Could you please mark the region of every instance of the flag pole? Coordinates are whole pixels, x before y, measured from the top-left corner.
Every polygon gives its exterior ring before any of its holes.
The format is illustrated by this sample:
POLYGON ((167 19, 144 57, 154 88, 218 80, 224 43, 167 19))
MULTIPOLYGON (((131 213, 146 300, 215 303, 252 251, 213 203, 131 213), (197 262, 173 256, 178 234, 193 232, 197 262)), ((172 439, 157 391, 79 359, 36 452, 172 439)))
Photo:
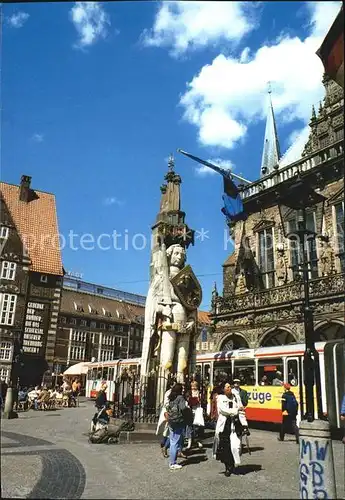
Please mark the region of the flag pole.
MULTIPOLYGON (((211 168, 215 167, 217 168, 221 168, 217 166, 212 164, 211 163, 204 160, 200 161, 198 161, 197 157, 194 157, 180 148, 176 151, 188 157, 192 157, 193 160, 206 166, 208 166, 211 168)), ((247 184, 252 184, 252 181, 250 181, 234 173, 229 170, 229 175, 247 184)))

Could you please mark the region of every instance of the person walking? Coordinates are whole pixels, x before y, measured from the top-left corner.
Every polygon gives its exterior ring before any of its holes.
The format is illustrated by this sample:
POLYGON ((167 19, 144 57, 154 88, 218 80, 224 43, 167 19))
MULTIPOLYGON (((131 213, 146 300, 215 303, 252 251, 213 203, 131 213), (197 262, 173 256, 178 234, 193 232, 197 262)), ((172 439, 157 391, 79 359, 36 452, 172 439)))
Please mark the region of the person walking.
POLYGON ((168 403, 166 407, 165 418, 168 421, 170 448, 170 455, 169 466, 170 470, 177 470, 182 468, 183 465, 177 464, 177 458, 183 433, 187 422, 185 418, 186 412, 188 408, 185 399, 182 394, 183 392, 183 385, 177 382, 172 388, 168 398, 168 403))
MULTIPOLYGON (((201 395, 199 390, 199 386, 198 382, 194 380, 191 383, 190 391, 187 394, 187 399, 189 407, 192 409, 194 417, 193 423, 194 424, 190 426, 186 425, 187 450, 191 448, 193 443, 194 437, 199 438, 202 432, 205 425, 203 414, 203 409, 201 403, 201 395)), ((197 438, 196 443, 199 449, 203 447, 203 445, 197 438)))
POLYGON ((294 394, 291 390, 291 385, 287 382, 284 386, 284 393, 282 397, 282 422, 280 430, 280 434, 278 438, 279 441, 284 441, 284 438, 287 431, 292 430, 295 435, 296 443, 299 444, 299 432, 298 427, 296 422, 297 418, 298 410, 298 403, 294 394))
POLYGON ((241 463, 240 458, 242 426, 239 421, 239 413, 240 403, 238 398, 232 391, 230 382, 225 382, 223 390, 223 394, 218 396, 217 400, 218 406, 218 417, 215 434, 214 457, 225 465, 225 476, 228 477, 233 473, 235 468, 241 463))

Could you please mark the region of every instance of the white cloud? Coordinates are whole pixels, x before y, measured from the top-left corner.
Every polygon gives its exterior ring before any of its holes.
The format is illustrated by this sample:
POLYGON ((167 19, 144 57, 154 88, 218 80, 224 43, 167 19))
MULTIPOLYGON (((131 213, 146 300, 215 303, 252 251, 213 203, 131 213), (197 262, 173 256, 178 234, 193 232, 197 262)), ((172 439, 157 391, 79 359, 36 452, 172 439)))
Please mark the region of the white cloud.
POLYGON ((123 205, 123 201, 119 200, 118 198, 113 196, 114 197, 108 197, 104 199, 103 204, 107 206, 116 205, 121 206, 123 205))
POLYGON ((246 13, 251 12, 255 6, 255 2, 250 3, 246 2, 192 1, 162 1, 159 6, 153 28, 143 33, 143 41, 146 46, 167 46, 171 48, 171 55, 175 57, 191 49, 201 48, 211 44, 216 44, 222 41, 237 42, 254 27, 252 16, 246 16, 246 13))
MULTIPOLYGON (((214 159, 209 159, 207 160, 208 162, 220 167, 230 170, 234 170, 234 166, 232 162, 229 160, 224 160, 220 158, 212 158, 214 159)), ((208 175, 212 175, 217 174, 217 172, 208 167, 201 165, 202 166, 195 167, 196 174, 201 177, 204 177, 208 175)))
POLYGON ((288 140, 289 146, 287 150, 284 154, 279 162, 280 167, 286 166, 296 161, 300 158, 303 151, 305 145, 309 137, 310 129, 309 125, 307 125, 301 129, 293 131, 290 135, 288 140))
POLYGON ((35 133, 33 134, 31 139, 35 142, 39 143, 43 142, 44 138, 44 135, 41 133, 35 133))
POLYGON ((10 26, 16 28, 21 28, 29 18, 30 17, 28 13, 20 11, 20 12, 15 13, 11 15, 13 16, 8 17, 7 21, 10 26))
POLYGON ((101 38, 105 38, 107 34, 107 25, 110 25, 110 21, 108 16, 100 2, 76 2, 70 11, 70 17, 78 33, 79 37, 78 41, 75 45, 76 48, 84 49, 84 48, 93 44, 101 38))
POLYGON ((292 122, 297 119, 307 124, 311 115, 311 104, 317 104, 325 92, 322 84, 323 66, 316 53, 340 8, 340 2, 307 2, 307 8, 310 16, 308 35, 304 38, 292 37, 285 33, 268 45, 264 45, 255 52, 246 47, 238 58, 220 54, 209 64, 204 66, 200 71, 187 85, 187 89, 180 99, 180 103, 184 109, 184 119, 198 128, 198 140, 202 145, 229 148, 233 148, 246 137, 247 130, 251 123, 265 118, 267 107, 267 82, 271 80, 272 92, 272 99, 279 127, 279 122, 292 122))

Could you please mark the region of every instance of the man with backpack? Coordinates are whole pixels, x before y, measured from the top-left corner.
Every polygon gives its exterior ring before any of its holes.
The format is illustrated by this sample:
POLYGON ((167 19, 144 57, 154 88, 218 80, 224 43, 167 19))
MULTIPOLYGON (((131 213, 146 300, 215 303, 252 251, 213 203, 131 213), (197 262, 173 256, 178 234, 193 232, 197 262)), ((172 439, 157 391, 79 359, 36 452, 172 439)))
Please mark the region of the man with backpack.
POLYGON ((291 390, 291 385, 287 382, 284 386, 284 393, 282 397, 282 422, 280 432, 278 439, 280 441, 284 441, 285 434, 288 430, 292 430, 295 435, 297 445, 299 442, 299 432, 298 427, 296 422, 298 411, 298 403, 294 394, 291 390))

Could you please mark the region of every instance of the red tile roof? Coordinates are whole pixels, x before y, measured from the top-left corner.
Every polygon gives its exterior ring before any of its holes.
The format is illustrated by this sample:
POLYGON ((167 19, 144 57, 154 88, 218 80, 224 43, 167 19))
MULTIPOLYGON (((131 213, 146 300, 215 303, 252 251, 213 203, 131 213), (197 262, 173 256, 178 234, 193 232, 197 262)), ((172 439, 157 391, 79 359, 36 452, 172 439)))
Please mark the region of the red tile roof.
POLYGON ((211 324, 210 315, 208 312, 204 311, 198 311, 198 320, 199 324, 203 325, 207 325, 211 324))
POLYGON ((33 191, 34 195, 32 200, 28 202, 20 201, 19 196, 20 186, 0 182, 0 189, 3 197, 20 237, 25 245, 31 262, 30 270, 46 274, 63 275, 61 254, 55 198, 54 194, 37 191, 33 191))

